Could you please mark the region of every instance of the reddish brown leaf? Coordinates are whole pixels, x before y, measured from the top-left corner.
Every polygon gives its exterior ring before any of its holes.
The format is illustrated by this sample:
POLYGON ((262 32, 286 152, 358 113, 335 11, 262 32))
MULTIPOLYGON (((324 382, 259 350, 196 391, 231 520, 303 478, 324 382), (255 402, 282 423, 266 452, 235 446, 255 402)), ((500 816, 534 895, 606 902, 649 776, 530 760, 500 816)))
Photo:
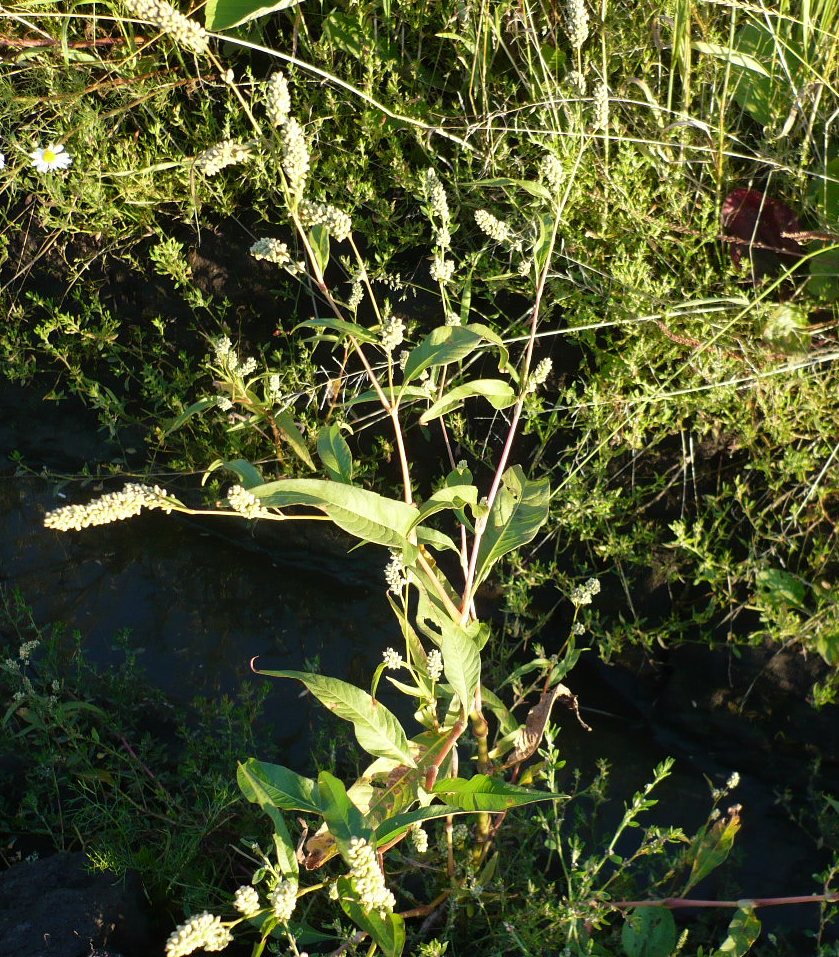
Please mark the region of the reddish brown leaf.
POLYGON ((797 216, 789 206, 757 190, 740 188, 733 191, 725 198, 722 209, 722 236, 729 245, 732 261, 739 266, 747 252, 754 282, 766 276, 774 276, 797 261, 803 254, 803 248, 792 236, 801 232, 801 226, 797 216))

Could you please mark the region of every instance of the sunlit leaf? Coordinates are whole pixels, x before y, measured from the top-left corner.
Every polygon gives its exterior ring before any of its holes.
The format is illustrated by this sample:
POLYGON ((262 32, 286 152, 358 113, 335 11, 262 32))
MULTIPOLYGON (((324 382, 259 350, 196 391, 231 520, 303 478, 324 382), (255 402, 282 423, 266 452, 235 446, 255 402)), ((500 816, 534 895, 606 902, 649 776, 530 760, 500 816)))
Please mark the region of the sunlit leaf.
POLYGON ((391 758, 410 767, 415 766, 405 733, 395 716, 385 707, 360 688, 342 680, 306 672, 279 670, 255 669, 256 673, 273 677, 289 678, 301 681, 324 706, 339 717, 352 723, 360 746, 371 755, 391 758))
POLYGON ((375 911, 366 912, 359 903, 350 898, 355 894, 347 878, 341 877, 338 881, 338 890, 342 909, 359 928, 366 931, 379 947, 385 957, 400 957, 404 948, 406 936, 404 920, 400 915, 392 913, 382 915, 375 911))
MULTIPOLYGON (((239 765, 237 779, 241 790, 246 799, 258 805, 272 820, 274 827, 274 840, 278 863, 283 874, 289 875, 298 874, 298 864, 296 852, 282 814, 279 808, 287 806, 291 809, 307 810, 306 806, 300 807, 291 796, 272 784, 270 780, 271 775, 278 770, 286 773, 287 776, 280 776, 285 784, 291 788, 300 787, 301 792, 306 790, 305 785, 300 785, 307 780, 276 766, 264 765, 251 759, 243 765, 239 765), (271 768, 271 773, 263 774, 266 768, 271 768), (299 779, 296 783, 291 780, 292 777, 299 779), (289 802, 285 806, 282 801, 289 802)), ((307 782, 313 786, 315 782, 307 782)))
POLYGON ((335 841, 345 860, 349 863, 348 853, 351 839, 357 837, 368 839, 372 836, 372 831, 366 825, 362 814, 350 799, 343 783, 329 772, 323 771, 318 775, 318 791, 320 802, 320 809, 329 832, 335 841))
POLYGON ((496 379, 477 379, 453 388, 432 404, 430 408, 424 412, 420 419, 420 424, 426 424, 460 407, 467 398, 483 397, 496 409, 504 409, 514 404, 516 400, 516 395, 509 383, 496 379))
POLYGON ((331 480, 347 484, 351 484, 353 472, 353 465, 352 454, 339 425, 333 423, 322 428, 319 433, 317 443, 318 454, 331 480))
POLYGON ((416 516, 416 509, 401 501, 386 498, 377 493, 338 482, 314 479, 285 479, 251 488, 251 493, 258 497, 263 505, 280 508, 297 505, 308 505, 325 512, 336 525, 363 541, 399 548, 404 545, 409 530, 416 516))
POLYGON ((277 808, 285 810, 319 813, 320 805, 316 782, 284 767, 250 758, 238 766, 237 781, 245 797, 254 803, 267 801, 277 808))
POLYGON ((443 659, 444 672, 446 679, 457 695, 466 714, 470 713, 474 707, 475 695, 480 684, 481 666, 480 652, 474 640, 464 632, 462 628, 450 621, 445 621, 439 641, 440 649, 443 659))
POLYGON ((434 804, 432 805, 401 814, 383 821, 377 828, 375 832, 376 842, 380 845, 386 845, 408 831, 416 824, 455 815, 473 813, 480 813, 453 805, 443 804, 434 804))
POLYGON ((326 227, 320 224, 316 224, 310 227, 309 235, 311 240, 310 247, 316 261, 319 272, 321 276, 325 273, 329 263, 330 255, 330 246, 329 233, 326 227))
POLYGON ((301 0, 276 0, 267 3, 262 0, 207 0, 204 10, 205 25, 207 30, 215 32, 223 31, 260 17, 297 5, 301 0))
POLYGON ((447 804, 471 811, 484 812, 498 812, 542 801, 566 798, 560 793, 538 791, 507 783, 503 779, 490 777, 484 774, 476 774, 471 779, 455 778, 439 780, 432 791, 447 804))
POLYGON ((304 438, 290 412, 286 411, 281 411, 273 414, 274 421, 278 429, 297 455, 310 469, 315 470, 315 466, 304 438))
POLYGON ((436 492, 419 507, 418 513, 414 521, 414 525, 418 525, 432 515, 447 509, 462 509, 465 504, 477 505, 478 489, 473 485, 447 485, 436 492))
POLYGON ((743 957, 747 954, 758 937, 761 929, 761 923, 751 907, 742 907, 737 910, 729 925, 727 938, 718 949, 714 952, 713 957, 743 957))
POLYGON ((732 848, 736 836, 740 828, 739 807, 735 806, 730 809, 728 815, 720 818, 708 828, 703 828, 694 840, 689 852, 693 860, 691 871, 681 896, 685 896, 695 886, 726 860, 732 848))
POLYGON ((339 341, 346 336, 351 336, 360 342, 366 342, 370 343, 378 341, 376 336, 363 327, 346 321, 328 317, 308 319, 294 328, 310 328, 318 331, 329 330, 340 334, 336 337, 339 341))
POLYGON ((505 472, 502 483, 491 510, 483 537, 480 544, 475 585, 483 581, 494 565, 502 556, 531 541, 547 519, 550 495, 548 479, 528 480, 520 466, 516 465, 505 472))
POLYGON ((435 329, 425 337, 423 341, 409 353, 403 375, 403 380, 406 385, 425 371, 433 367, 449 364, 464 359, 480 345, 484 338, 481 332, 473 330, 471 326, 443 326, 435 329))

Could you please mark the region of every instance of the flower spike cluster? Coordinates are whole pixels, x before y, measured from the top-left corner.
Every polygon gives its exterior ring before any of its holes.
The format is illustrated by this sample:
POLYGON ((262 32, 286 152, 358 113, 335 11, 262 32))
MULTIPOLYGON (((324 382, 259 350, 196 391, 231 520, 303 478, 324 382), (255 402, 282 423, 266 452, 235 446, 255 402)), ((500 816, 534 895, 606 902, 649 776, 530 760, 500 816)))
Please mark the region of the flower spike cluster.
POLYGON ((198 54, 207 54, 209 36, 206 30, 196 22, 186 17, 165 0, 125 0, 126 9, 133 16, 153 23, 183 46, 198 54))
POLYGON ((174 502, 165 490, 157 486, 152 487, 137 483, 129 483, 120 491, 106 494, 84 505, 67 505, 45 514, 44 526, 62 531, 79 530, 91 526, 102 525, 136 516, 144 507, 148 509, 160 509, 170 514, 174 507, 174 502))
POLYGON ((220 918, 208 912, 203 912, 178 927, 168 938, 165 951, 166 957, 185 957, 202 947, 207 952, 219 952, 225 949, 233 940, 231 933, 222 923, 220 918))
POLYGON ((376 911, 382 915, 392 912, 395 906, 395 897, 386 887, 384 877, 378 863, 375 849, 367 840, 353 836, 348 852, 351 868, 350 878, 359 897, 361 905, 367 912, 376 911))

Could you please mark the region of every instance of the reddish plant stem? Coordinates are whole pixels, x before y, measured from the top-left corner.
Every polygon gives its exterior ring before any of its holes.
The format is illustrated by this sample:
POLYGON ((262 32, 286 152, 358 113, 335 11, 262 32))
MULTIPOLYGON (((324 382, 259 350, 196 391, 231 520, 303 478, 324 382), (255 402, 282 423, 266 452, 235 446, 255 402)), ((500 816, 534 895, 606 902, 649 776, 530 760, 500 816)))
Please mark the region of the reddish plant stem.
POLYGON ((451 751, 458 739, 464 732, 466 725, 465 719, 461 718, 456 722, 442 751, 433 764, 428 769, 426 776, 425 786, 428 791, 432 790, 436 781, 440 766, 446 757, 451 751))
POLYGON ((664 907, 669 909, 684 908, 738 908, 747 907, 752 908, 812 903, 839 903, 839 892, 831 893, 771 898, 745 898, 738 900, 726 900, 720 901, 683 898, 668 898, 656 900, 636 901, 610 901, 610 906, 619 909, 646 907, 664 907))

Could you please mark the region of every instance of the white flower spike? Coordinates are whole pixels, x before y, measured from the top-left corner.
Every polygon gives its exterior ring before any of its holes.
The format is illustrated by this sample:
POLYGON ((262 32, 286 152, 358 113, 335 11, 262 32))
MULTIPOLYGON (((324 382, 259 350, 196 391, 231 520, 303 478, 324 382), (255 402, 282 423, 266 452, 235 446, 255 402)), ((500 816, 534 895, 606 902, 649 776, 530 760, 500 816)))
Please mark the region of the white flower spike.
POLYGON ((65 170, 72 164, 73 160, 70 154, 66 153, 63 144, 50 143, 45 147, 39 147, 29 154, 33 167, 40 173, 45 173, 57 170, 65 170))

